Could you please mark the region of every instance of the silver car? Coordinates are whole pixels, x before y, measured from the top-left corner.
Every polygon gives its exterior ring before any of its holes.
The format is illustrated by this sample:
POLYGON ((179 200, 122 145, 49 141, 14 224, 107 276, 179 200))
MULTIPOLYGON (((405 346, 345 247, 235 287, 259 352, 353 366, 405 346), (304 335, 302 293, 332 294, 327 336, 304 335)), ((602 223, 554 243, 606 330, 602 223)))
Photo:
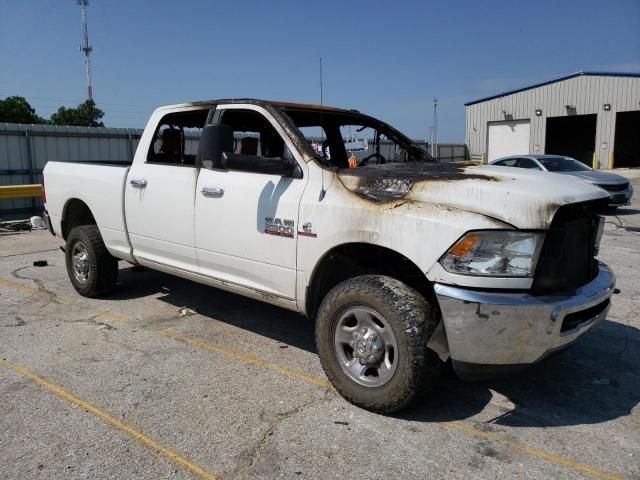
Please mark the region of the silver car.
POLYGON ((610 197, 609 206, 616 207, 630 204, 633 193, 633 188, 627 179, 619 175, 607 172, 595 171, 581 162, 573 158, 559 155, 518 155, 496 159, 489 163, 493 165, 533 169, 560 174, 565 174, 580 178, 607 191, 610 197))

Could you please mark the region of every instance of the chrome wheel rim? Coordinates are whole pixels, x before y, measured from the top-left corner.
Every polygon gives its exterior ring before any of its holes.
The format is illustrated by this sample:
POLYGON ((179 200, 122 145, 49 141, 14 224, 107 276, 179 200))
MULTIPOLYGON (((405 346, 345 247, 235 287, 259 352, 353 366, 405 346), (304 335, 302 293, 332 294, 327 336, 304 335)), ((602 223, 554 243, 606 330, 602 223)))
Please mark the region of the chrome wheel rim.
POLYGON ((89 256, 86 247, 82 242, 78 241, 73 246, 71 254, 72 267, 74 276, 79 283, 84 284, 89 280, 90 269, 89 266, 89 256))
POLYGON ((334 346, 338 361, 344 373, 358 384, 369 387, 379 387, 385 384, 393 377, 398 365, 398 350, 395 336, 389 324, 382 315, 370 308, 362 306, 354 306, 343 311, 337 322, 334 335, 334 346))

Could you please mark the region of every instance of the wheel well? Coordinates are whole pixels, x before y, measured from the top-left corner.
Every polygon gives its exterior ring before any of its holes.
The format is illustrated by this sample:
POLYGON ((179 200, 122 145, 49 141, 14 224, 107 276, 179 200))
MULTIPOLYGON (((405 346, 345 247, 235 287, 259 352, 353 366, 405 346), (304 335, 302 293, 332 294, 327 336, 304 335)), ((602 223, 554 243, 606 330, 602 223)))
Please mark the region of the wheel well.
POLYGON ((320 261, 315 269, 307 289, 305 312, 310 318, 314 318, 322 300, 333 287, 346 280, 360 275, 373 274, 385 275, 399 280, 419 292, 429 301, 435 298, 432 284, 427 280, 426 276, 415 263, 399 253, 384 247, 363 243, 351 243, 338 246, 329 251, 320 261))
POLYGON ((67 201, 63 210, 61 226, 63 239, 66 239, 69 233, 74 227, 84 225, 96 225, 95 219, 89 207, 81 200, 75 198, 67 201))

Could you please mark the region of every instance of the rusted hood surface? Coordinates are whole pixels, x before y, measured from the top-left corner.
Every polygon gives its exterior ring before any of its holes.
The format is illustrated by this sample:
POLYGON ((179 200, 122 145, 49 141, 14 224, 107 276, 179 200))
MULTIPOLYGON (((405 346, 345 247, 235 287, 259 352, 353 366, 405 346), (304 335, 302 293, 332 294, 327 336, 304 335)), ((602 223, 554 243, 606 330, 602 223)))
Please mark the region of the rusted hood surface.
POLYGON ((337 174, 343 185, 353 193, 375 204, 403 201, 422 202, 461 209, 485 215, 524 229, 547 229, 557 209, 562 205, 606 198, 608 193, 579 179, 535 171, 498 166, 457 164, 397 163, 339 170, 337 174))

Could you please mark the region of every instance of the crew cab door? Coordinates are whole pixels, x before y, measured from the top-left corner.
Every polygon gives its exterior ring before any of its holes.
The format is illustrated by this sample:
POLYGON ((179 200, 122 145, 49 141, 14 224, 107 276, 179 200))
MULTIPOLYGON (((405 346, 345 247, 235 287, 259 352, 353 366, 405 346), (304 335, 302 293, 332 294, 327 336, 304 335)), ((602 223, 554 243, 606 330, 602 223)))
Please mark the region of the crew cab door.
POLYGON ((200 133, 209 112, 209 108, 194 108, 173 109, 161 116, 153 133, 145 133, 142 139, 136 156, 128 175, 125 186, 125 215, 134 257, 141 263, 156 266, 163 265, 190 271, 197 271, 197 260, 195 248, 194 220, 194 198, 198 172, 195 166, 195 160, 200 133))
POLYGON ((234 105, 218 105, 213 122, 231 127, 234 133, 234 153, 248 160, 249 167, 241 171, 201 168, 197 184, 195 200, 195 239, 200 272, 233 285, 250 288, 267 295, 295 301, 296 271, 296 255, 299 205, 306 182, 306 166, 282 129, 266 110, 256 105, 234 105), (251 171, 251 156, 274 158, 287 157, 299 165, 297 178, 251 171))

